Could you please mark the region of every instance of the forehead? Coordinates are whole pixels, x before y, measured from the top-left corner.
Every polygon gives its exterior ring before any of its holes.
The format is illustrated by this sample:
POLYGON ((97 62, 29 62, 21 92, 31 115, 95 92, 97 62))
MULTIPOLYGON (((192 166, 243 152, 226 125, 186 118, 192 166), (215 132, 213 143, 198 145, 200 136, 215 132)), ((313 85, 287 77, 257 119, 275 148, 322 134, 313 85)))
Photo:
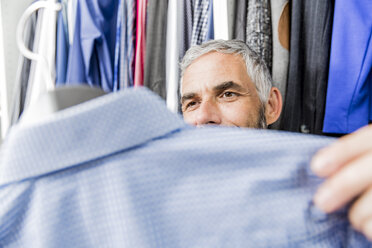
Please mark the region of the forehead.
POLYGON ((216 85, 225 82, 232 81, 242 85, 248 87, 252 82, 248 75, 246 68, 245 62, 241 56, 236 54, 228 54, 217 52, 212 52, 201 56, 195 60, 185 69, 183 77, 182 88, 182 92, 189 91, 194 91, 204 87, 205 88, 211 88, 216 85))

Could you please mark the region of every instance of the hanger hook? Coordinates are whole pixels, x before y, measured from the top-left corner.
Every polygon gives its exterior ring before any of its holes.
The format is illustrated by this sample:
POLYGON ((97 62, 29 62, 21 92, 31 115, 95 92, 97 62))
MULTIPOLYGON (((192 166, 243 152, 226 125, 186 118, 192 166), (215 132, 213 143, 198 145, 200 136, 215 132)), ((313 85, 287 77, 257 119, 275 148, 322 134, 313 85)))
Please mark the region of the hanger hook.
POLYGON ((41 63, 42 67, 44 67, 43 74, 44 79, 47 84, 47 87, 50 87, 55 84, 52 76, 49 70, 49 66, 46 58, 39 54, 33 52, 27 48, 23 40, 24 29, 26 25, 27 21, 34 12, 41 8, 47 8, 56 11, 60 11, 62 8, 62 4, 50 1, 37 1, 29 6, 26 10, 21 17, 17 26, 16 35, 16 42, 19 50, 22 55, 30 60, 34 60, 41 63))

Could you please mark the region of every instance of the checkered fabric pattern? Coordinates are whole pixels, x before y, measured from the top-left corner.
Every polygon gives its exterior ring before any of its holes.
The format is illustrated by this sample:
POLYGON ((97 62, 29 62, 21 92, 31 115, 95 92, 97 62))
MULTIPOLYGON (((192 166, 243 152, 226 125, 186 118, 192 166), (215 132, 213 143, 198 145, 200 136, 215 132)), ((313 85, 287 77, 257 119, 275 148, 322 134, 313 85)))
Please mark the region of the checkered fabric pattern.
POLYGON ((272 32, 271 15, 270 0, 249 0, 247 3, 248 6, 247 11, 246 36, 246 41, 247 45, 257 53, 265 62, 270 71, 272 67, 272 32))
POLYGON ((206 38, 208 30, 208 13, 210 5, 210 1, 213 1, 211 0, 195 0, 194 3, 193 24, 192 29, 191 46, 200 44, 206 40, 206 38))
POLYGON ((0 157, 0 247, 168 247, 371 247, 364 237, 352 229, 347 219, 346 208, 332 215, 321 214, 313 205, 311 199, 321 180, 309 171, 309 159, 318 149, 330 143, 333 139, 283 132, 222 127, 194 128, 186 125, 180 117, 169 112, 160 98, 144 89, 130 89, 117 93, 110 94, 54 114, 35 125, 14 126, 2 147, 0 157))

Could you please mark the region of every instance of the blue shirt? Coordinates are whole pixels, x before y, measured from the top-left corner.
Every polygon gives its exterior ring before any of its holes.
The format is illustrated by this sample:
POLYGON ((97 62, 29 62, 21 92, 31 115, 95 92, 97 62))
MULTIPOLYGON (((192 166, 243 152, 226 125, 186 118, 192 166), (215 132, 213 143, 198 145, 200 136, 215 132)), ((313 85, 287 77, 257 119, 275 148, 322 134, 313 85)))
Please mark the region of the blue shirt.
POLYGON ((42 120, 36 125, 14 126, 2 147, 0 157, 0 247, 217 247, 371 247, 362 235, 352 229, 347 219, 346 208, 332 215, 321 214, 313 205, 311 199, 321 180, 309 171, 309 160, 315 151, 331 142, 329 138, 274 131, 219 127, 194 128, 185 124, 181 117, 170 113, 161 99, 145 89, 132 89, 110 94, 56 113, 42 120))
POLYGON ((68 56, 69 46, 69 36, 68 31, 67 14, 64 12, 67 12, 67 3, 64 1, 60 1, 62 5, 63 9, 58 13, 57 25, 56 40, 56 82, 55 82, 57 86, 64 85, 66 82, 66 76, 68 56))
POLYGON ((323 128, 323 132, 328 133, 350 133, 361 127, 366 125, 372 121, 372 13, 372 0, 366 0, 351 1, 347 0, 336 0, 335 4, 330 62, 326 104, 323 128))
POLYGON ((101 88, 107 92, 113 91, 113 78, 114 68, 115 48, 118 7, 118 1, 114 0, 78 0, 77 5, 75 26, 73 42, 69 49, 67 69, 66 70, 66 84, 77 84, 86 83, 91 86, 95 86, 101 88))

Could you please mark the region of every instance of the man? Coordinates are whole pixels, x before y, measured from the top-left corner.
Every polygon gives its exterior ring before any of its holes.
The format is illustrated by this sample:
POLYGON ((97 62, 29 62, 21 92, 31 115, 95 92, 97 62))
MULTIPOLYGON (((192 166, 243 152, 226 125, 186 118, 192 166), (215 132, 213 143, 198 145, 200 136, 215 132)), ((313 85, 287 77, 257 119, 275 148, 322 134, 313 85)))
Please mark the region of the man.
POLYGON ((190 124, 199 126, 208 124, 230 126, 250 127, 257 128, 264 128, 273 123, 279 118, 282 106, 282 100, 281 95, 278 89, 272 86, 272 81, 268 70, 265 64, 256 53, 249 49, 244 42, 236 40, 225 41, 221 40, 213 40, 198 46, 194 46, 188 50, 181 64, 181 101, 184 120, 190 124))
MULTIPOLYGON (((282 101, 279 90, 272 86, 270 75, 263 61, 241 41, 232 40, 226 41, 214 40, 189 49, 181 64, 182 77, 181 82, 181 101, 184 120, 191 124, 199 126, 208 124, 260 128, 264 128, 278 119, 281 111, 282 101)), ((354 227, 365 234, 370 240, 372 237, 372 146, 370 141, 372 137, 372 125, 352 134, 340 139, 332 145, 320 151, 314 158, 312 162, 312 169, 320 177, 330 177, 319 190, 314 199, 317 206, 325 212, 333 212, 339 209, 354 198, 359 197, 355 202, 349 212, 349 218, 354 227)))
POLYGON ((182 119, 166 110, 164 102, 145 89, 130 89, 116 94, 110 94, 40 119, 38 123, 26 123, 14 126, 0 149, 0 247, 93 247, 97 246, 114 247, 258 247, 319 247, 372 247, 370 243, 359 233, 353 230, 347 220, 345 209, 330 215, 320 214, 313 206, 311 199, 316 187, 321 180, 310 172, 308 164, 311 154, 333 141, 328 138, 299 134, 237 128, 193 128, 185 124, 182 119))

